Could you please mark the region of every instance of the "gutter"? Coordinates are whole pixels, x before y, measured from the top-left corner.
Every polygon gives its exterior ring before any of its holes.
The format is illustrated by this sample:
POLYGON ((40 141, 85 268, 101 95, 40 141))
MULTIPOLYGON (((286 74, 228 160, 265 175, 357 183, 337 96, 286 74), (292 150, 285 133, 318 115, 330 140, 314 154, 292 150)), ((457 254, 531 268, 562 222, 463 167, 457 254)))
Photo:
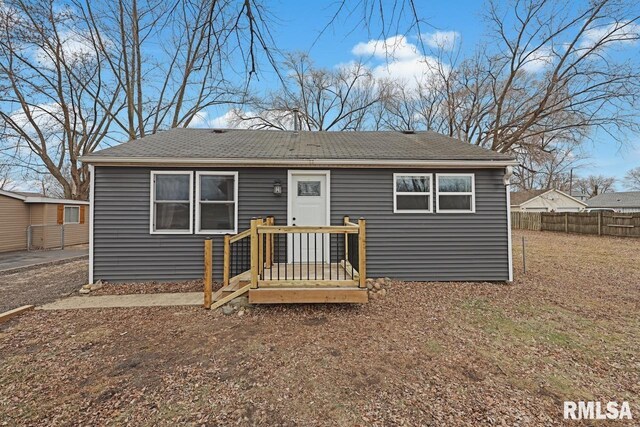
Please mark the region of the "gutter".
POLYGON ((378 167, 382 168, 389 167, 429 167, 452 168, 495 168, 519 165, 516 160, 377 160, 355 159, 242 159, 213 159, 191 158, 154 158, 150 157, 130 158, 104 157, 95 157, 87 156, 79 159, 85 163, 106 166, 155 166, 159 165, 168 166, 237 166, 254 167, 258 166, 267 167, 298 167, 302 166, 327 167, 378 167))
POLYGON ((33 203, 56 204, 65 204, 72 205, 70 204, 79 205, 89 205, 88 201, 79 200, 65 199, 59 199, 43 197, 32 197, 30 196, 25 198, 24 203, 33 203))

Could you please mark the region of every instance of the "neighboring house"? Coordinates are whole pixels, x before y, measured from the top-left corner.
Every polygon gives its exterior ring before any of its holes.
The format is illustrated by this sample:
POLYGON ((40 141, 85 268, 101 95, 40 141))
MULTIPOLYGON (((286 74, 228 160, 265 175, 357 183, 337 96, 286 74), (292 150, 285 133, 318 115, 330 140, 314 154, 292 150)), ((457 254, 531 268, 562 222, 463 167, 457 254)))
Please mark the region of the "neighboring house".
POLYGON ((588 207, 593 209, 606 208, 613 209, 618 212, 640 212, 640 191, 634 191, 630 192, 625 192, 605 193, 595 196, 587 201, 588 207))
POLYGON ((572 191, 571 194, 572 197, 580 201, 585 202, 589 197, 589 195, 585 193, 578 191, 572 191))
MULTIPOLYGON (((213 237, 213 275, 217 280, 223 277, 223 237, 248 230, 251 217, 274 216, 276 225, 342 226, 346 214, 354 221, 366 218, 366 277, 384 277, 420 281, 507 281, 512 279, 508 193, 505 187, 515 162, 511 157, 431 132, 311 132, 240 130, 174 129, 106 149, 81 158, 92 170, 91 208, 90 281, 169 281, 203 278, 203 239, 213 237)), ((292 241, 273 251, 289 251, 288 262, 305 263, 305 254, 297 255, 297 248, 291 252, 292 241)), ((323 246, 323 252, 311 262, 325 262, 336 254, 323 246)), ((311 243, 318 235, 311 233, 311 243)))
POLYGON ((578 212, 584 210, 588 204, 556 189, 550 189, 548 190, 529 190, 514 192, 511 193, 511 211, 536 212, 578 212))
POLYGON ((16 251, 29 249, 50 249, 62 246, 63 233, 65 246, 88 243, 89 229, 89 223, 88 202, 83 201, 49 198, 36 193, 0 191, 0 252, 16 251))

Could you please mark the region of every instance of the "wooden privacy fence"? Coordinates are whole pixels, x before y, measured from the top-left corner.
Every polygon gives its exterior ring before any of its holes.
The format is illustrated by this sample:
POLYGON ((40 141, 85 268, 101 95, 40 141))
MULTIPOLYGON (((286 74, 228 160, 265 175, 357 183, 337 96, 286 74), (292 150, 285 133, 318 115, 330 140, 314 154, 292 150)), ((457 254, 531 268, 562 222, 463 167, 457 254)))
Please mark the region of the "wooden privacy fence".
POLYGON ((537 231, 541 231, 541 213, 537 212, 511 212, 511 225, 513 229, 520 229, 537 231))
POLYGON ((511 212, 512 228, 519 229, 563 232, 569 233, 631 237, 640 237, 640 213, 626 213, 602 212, 582 212, 552 213, 511 212))

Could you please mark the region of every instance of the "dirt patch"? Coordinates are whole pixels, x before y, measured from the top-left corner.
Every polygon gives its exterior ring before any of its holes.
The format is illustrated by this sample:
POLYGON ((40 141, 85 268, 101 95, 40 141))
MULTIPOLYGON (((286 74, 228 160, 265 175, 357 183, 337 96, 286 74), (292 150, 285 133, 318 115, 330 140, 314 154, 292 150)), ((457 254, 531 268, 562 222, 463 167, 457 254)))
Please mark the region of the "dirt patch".
POLYGON ((527 232, 527 275, 522 274, 519 232, 516 237, 514 262, 517 280, 511 286, 485 283, 393 283, 386 298, 362 306, 312 305, 256 307, 243 316, 228 316, 194 307, 31 312, 0 327, 0 425, 45 425, 76 424, 297 426, 476 425, 509 425, 530 426, 562 424, 562 400, 630 401, 634 417, 640 416, 640 371, 637 364, 640 351, 640 241, 636 240, 527 232))
POLYGON ((82 285, 86 284, 88 273, 88 259, 82 259, 73 261, 61 262, 39 266, 12 273, 0 274, 0 313, 23 305, 41 305, 75 293, 82 285))

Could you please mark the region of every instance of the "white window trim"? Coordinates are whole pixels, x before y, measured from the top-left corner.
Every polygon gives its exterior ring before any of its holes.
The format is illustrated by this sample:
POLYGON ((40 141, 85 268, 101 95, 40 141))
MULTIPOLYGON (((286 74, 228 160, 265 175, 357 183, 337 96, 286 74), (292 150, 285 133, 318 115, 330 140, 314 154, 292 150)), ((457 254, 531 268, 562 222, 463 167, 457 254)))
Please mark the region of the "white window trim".
POLYGON ((433 173, 393 173, 393 213, 433 213, 433 173), (401 176, 429 177, 429 192, 397 192, 396 178, 401 176), (429 209, 397 209, 397 195, 429 195, 429 209))
POLYGON ((150 230, 150 234, 193 234, 193 172, 189 171, 150 171, 150 220, 149 224, 150 230), (155 212, 155 175, 189 175, 189 230, 159 230, 157 232, 154 228, 155 212))
POLYGON ((475 173, 440 173, 436 175, 436 213, 476 213, 475 198, 475 173), (439 192, 439 178, 442 177, 471 177, 471 192, 439 192), (440 195, 466 195, 471 196, 471 210, 451 210, 447 209, 443 210, 440 210, 439 203, 439 199, 440 195))
POLYGON ((64 205, 63 222, 64 225, 69 224, 80 224, 80 214, 81 214, 80 210, 80 206, 74 205, 64 205), (77 222, 73 222, 67 221, 66 209, 68 208, 73 208, 78 210, 78 220, 77 222))
MULTIPOLYGON (((238 171, 196 171, 196 202, 195 209, 196 223, 195 234, 219 235, 220 234, 237 234, 238 226, 238 171), (222 176, 234 176, 234 228, 230 230, 201 230, 200 227, 201 218, 200 211, 201 211, 200 190, 201 176, 222 176)), ((221 201, 218 203, 229 203, 229 201, 221 201)), ((212 204, 217 202, 208 202, 212 204)))

